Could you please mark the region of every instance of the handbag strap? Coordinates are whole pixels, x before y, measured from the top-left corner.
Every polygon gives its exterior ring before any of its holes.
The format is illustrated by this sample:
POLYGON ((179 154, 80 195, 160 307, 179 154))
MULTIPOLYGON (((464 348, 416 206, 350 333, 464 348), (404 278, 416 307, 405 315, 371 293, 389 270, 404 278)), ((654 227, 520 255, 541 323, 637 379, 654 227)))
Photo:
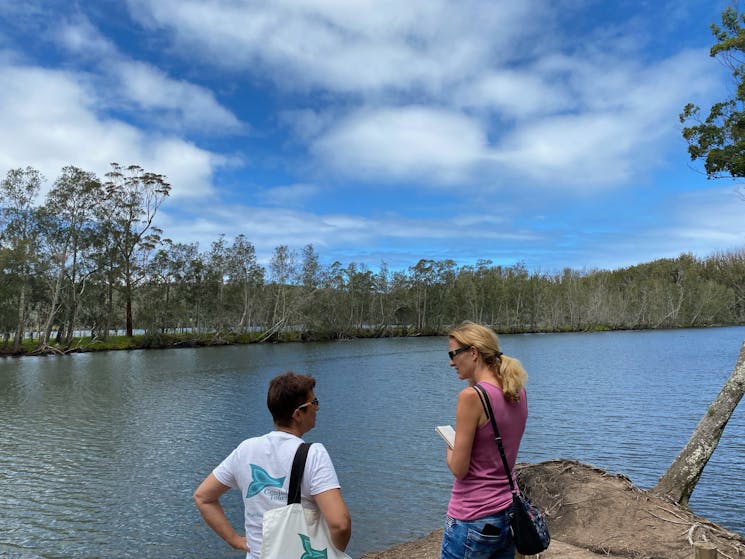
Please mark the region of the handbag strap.
POLYGON ((288 499, 287 504, 301 503, 301 484, 307 456, 309 449, 312 443, 307 443, 303 442, 299 446, 296 451, 293 461, 290 478, 290 482, 288 492, 288 499))
POLYGON ((512 473, 507 461, 505 454, 502 440, 494 416, 489 397, 484 388, 477 384, 472 387, 477 391, 485 412, 490 421, 494 433, 495 439, 503 465, 505 470, 512 493, 516 495, 517 491, 512 477, 512 473))

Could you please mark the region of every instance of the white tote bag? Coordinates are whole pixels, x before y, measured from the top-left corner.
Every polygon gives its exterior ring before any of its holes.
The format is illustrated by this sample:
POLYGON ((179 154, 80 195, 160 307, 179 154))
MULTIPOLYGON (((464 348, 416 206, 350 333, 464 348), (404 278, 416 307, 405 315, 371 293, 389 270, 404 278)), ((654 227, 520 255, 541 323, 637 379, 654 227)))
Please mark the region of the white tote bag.
POLYGON ((288 505, 266 511, 263 516, 261 558, 266 559, 351 559, 351 557, 334 547, 332 543, 328 526, 320 512, 302 508, 301 504, 300 485, 310 444, 302 443, 298 448, 293 462, 288 493, 288 505))
POLYGON ((263 516, 262 541, 262 548, 261 555, 262 559, 351 559, 351 557, 335 548, 332 543, 328 526, 320 512, 304 509, 301 504, 297 503, 266 511, 263 516))

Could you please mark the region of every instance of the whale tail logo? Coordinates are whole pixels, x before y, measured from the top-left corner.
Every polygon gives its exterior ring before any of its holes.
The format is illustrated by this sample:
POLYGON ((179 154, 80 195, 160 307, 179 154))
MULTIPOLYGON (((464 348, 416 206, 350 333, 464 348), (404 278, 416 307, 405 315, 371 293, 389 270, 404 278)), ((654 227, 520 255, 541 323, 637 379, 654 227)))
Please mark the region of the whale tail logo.
POLYGON ((248 487, 247 492, 247 497, 249 498, 255 496, 267 487, 273 487, 282 488, 285 480, 286 476, 279 478, 275 478, 271 476, 261 467, 250 463, 251 474, 252 476, 252 481, 248 487))
POLYGON ((300 559, 327 559, 327 549, 320 550, 316 550, 311 547, 310 537, 302 534, 298 534, 301 539, 302 544, 304 552, 300 559))

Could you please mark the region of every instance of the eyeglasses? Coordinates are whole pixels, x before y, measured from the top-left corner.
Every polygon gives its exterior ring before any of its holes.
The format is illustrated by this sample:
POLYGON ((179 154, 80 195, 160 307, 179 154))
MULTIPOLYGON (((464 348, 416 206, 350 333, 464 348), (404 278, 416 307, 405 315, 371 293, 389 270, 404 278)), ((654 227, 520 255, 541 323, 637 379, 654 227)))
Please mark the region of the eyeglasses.
POLYGON ((306 407, 312 405, 318 407, 319 407, 319 401, 317 397, 312 400, 301 405, 297 408, 298 410, 306 407))
POLYGON ((463 346, 448 352, 448 357, 449 355, 450 360, 452 360, 459 354, 471 348, 471 346, 463 346))

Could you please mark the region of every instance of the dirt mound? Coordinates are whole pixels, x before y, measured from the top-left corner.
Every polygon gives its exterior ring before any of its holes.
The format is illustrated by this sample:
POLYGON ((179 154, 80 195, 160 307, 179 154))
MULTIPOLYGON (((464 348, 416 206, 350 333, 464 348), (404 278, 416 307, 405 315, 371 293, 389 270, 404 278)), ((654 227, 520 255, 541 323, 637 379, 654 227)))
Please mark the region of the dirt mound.
MULTIPOLYGON (((547 515, 552 541, 550 549, 539 555, 540 559, 590 559, 594 557, 646 559, 693 559, 693 543, 703 541, 715 544, 721 559, 745 559, 745 538, 696 515, 674 503, 637 488, 623 475, 611 474, 601 469, 574 461, 554 460, 535 464, 518 464, 516 470, 521 488, 547 515)), ((363 555, 362 559, 438 559, 443 530, 437 530, 421 540, 402 544, 382 552, 363 555)))
POLYGON ((690 559, 693 555, 692 546, 694 542, 703 541, 715 544, 721 557, 745 558, 745 538, 696 515, 674 503, 637 488, 623 475, 611 474, 601 469, 574 461, 554 460, 535 464, 520 464, 516 469, 521 488, 547 515, 552 538, 600 554, 608 554, 634 558, 690 559))
MULTIPOLYGON (((360 559, 440 559, 440 551, 443 531, 441 529, 433 532, 421 540, 401 544, 379 553, 366 554, 360 559)), ((578 547, 553 539, 549 550, 536 556, 539 559, 599 559, 599 555, 578 547)), ((602 554, 602 559, 626 559, 615 555, 602 554)))

